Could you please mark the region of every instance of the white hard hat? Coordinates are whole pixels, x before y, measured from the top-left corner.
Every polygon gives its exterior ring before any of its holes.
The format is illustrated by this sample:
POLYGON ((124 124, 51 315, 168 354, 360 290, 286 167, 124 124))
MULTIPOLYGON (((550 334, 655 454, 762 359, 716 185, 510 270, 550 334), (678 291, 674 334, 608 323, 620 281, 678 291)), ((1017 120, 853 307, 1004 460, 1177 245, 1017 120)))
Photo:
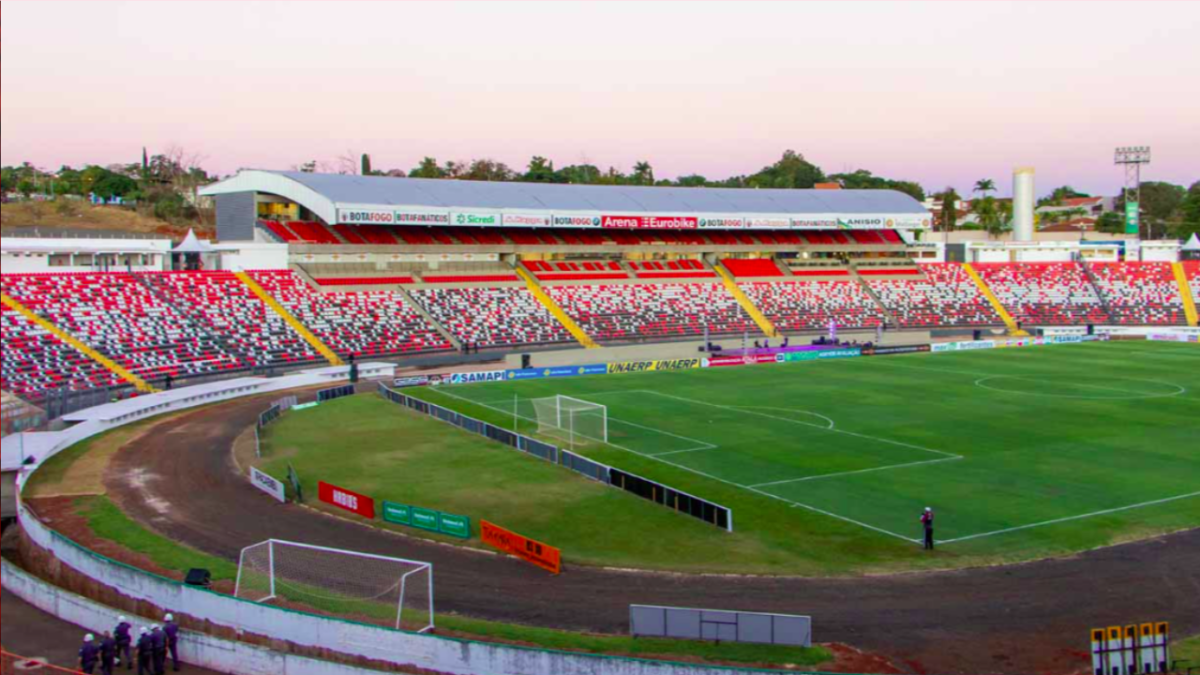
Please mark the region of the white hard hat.
POLYGON ((173 614, 167 614, 165 617, 165 621, 169 622, 173 622, 174 620, 173 614))
POLYGON ((89 643, 94 641, 95 640, 94 635, 90 634, 86 634, 84 638, 84 641, 89 643))
POLYGON ((156 631, 160 630, 160 626, 156 624, 157 625, 153 625, 151 629, 152 631, 156 631))
POLYGON ((118 619, 118 623, 125 623, 127 620, 125 616, 119 616, 118 619))
POLYGON ((140 634, 144 635, 148 633, 149 629, 148 628, 144 626, 140 628, 140 634))
POLYGON ((925 511, 928 512, 932 512, 932 508, 930 507, 926 507, 925 511))

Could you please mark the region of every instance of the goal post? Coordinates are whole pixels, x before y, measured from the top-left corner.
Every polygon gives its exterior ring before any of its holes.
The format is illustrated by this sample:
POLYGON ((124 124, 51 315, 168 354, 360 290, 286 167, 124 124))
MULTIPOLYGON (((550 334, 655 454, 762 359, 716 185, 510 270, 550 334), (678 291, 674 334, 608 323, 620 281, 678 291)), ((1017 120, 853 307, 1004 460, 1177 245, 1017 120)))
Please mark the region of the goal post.
POLYGON ((533 403, 537 419, 539 433, 549 435, 569 442, 573 448, 579 439, 604 443, 608 443, 608 427, 607 406, 562 395, 552 397, 535 399, 533 403))
POLYGON ((270 540, 244 548, 241 553, 234 597, 257 603, 293 604, 322 613, 368 622, 386 622, 396 628, 423 633, 435 628, 433 566, 429 563, 278 540, 270 540))

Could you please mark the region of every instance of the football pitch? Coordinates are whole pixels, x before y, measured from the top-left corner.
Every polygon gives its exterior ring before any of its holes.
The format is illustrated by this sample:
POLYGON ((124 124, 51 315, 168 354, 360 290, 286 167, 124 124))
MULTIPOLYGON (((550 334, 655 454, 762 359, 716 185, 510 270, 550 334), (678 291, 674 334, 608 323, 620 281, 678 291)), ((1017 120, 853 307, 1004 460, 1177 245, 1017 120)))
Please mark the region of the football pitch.
POLYGON ((538 430, 532 400, 561 394, 608 407, 608 444, 579 439, 579 453, 729 506, 738 531, 754 530, 755 501, 785 505, 803 519, 826 518, 873 536, 916 544, 920 538, 919 514, 927 505, 937 511, 937 537, 943 547, 969 554, 1074 550, 1200 525, 1200 349, 1196 345, 1140 342, 1113 342, 988 351, 867 358, 777 365, 540 380, 446 387, 406 393, 532 434, 538 430))

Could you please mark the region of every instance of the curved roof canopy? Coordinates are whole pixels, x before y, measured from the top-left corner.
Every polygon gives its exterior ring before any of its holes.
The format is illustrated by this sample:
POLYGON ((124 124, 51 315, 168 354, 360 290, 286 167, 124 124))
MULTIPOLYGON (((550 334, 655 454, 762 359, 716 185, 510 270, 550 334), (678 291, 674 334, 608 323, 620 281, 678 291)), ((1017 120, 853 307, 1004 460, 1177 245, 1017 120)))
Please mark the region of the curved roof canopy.
POLYGON ((629 216, 687 216, 725 218, 779 218, 832 217, 849 219, 874 216, 900 219, 896 226, 919 227, 928 226, 929 211, 907 194, 886 190, 804 190, 571 185, 373 177, 248 170, 202 190, 206 196, 251 192, 276 195, 305 207, 329 223, 352 222, 343 216, 354 210, 393 209, 568 216, 624 215, 629 216))

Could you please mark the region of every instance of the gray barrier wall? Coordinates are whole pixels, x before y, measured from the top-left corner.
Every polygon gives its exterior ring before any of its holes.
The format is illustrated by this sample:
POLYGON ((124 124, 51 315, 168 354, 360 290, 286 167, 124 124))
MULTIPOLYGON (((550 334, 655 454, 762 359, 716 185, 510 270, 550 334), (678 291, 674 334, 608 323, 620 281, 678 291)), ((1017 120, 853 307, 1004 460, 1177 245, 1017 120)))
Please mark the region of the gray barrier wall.
POLYGON ((804 647, 812 647, 812 617, 787 615, 634 605, 630 607, 631 633, 634 637, 648 637, 762 644, 771 644, 804 647))

